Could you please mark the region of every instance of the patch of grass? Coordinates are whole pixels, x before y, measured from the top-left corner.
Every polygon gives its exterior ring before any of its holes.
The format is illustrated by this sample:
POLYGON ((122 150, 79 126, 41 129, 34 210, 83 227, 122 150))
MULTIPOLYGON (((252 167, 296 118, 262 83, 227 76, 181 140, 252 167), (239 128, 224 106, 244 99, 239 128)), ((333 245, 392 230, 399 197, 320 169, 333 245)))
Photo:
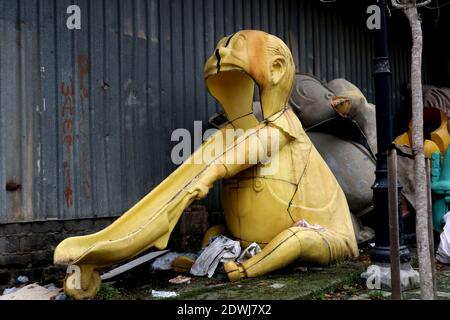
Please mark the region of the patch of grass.
POLYGON ((351 296, 357 294, 358 290, 357 286, 359 285, 360 280, 358 274, 351 274, 344 278, 339 282, 333 285, 325 286, 321 287, 310 295, 310 298, 316 300, 329 300, 333 298, 341 299, 343 297, 347 295, 351 296))
POLYGON ((316 300, 326 300, 325 294, 323 293, 319 294, 317 294, 312 296, 311 299, 316 300))
POLYGON ((385 297, 382 292, 383 291, 377 290, 374 290, 370 291, 368 295, 371 300, 384 300, 385 298, 385 297))
POLYGON ((98 300, 113 300, 118 299, 121 295, 121 291, 118 289, 108 284, 102 283, 97 293, 96 298, 98 300))
POLYGON ((358 288, 354 287, 356 286, 344 285, 343 287, 343 291, 347 293, 348 295, 352 296, 357 294, 358 292, 358 288))

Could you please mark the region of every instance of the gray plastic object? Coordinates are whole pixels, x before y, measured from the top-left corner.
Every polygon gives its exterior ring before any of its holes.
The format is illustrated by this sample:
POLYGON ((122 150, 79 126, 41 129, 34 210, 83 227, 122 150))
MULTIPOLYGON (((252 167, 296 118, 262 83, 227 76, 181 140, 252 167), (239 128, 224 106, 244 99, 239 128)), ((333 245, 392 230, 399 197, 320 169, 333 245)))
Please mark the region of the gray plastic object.
POLYGON ((312 76, 302 74, 298 74, 296 77, 292 93, 289 102, 290 105, 299 118, 305 130, 308 130, 335 118, 339 116, 337 112, 333 108, 331 104, 332 99, 335 95, 324 83, 312 76))

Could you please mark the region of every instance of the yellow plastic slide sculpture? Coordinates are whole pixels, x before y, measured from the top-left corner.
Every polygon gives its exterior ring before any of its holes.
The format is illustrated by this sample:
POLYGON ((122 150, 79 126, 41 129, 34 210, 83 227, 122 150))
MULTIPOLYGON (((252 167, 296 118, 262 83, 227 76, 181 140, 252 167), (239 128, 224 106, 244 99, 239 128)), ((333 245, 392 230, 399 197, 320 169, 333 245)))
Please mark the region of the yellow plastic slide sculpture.
POLYGON ((69 275, 65 281, 65 293, 75 298, 93 297, 100 283, 99 275, 97 270, 129 259, 152 247, 162 249, 166 247, 171 233, 182 213, 193 201, 204 198, 215 182, 224 178, 223 203, 228 233, 245 247, 255 241, 263 247, 261 252, 241 265, 231 262, 224 265, 230 280, 234 281, 244 277, 256 277, 283 267, 298 259, 314 264, 325 265, 359 255, 346 198, 334 176, 305 133, 299 120, 287 104, 291 91, 295 74, 295 67, 290 50, 278 37, 259 31, 245 30, 222 39, 218 44, 214 53, 206 63, 204 72, 206 84, 211 95, 217 99, 225 110, 229 123, 212 136, 187 160, 157 187, 115 222, 100 232, 86 236, 69 238, 60 243, 54 254, 54 263, 60 265, 77 265, 81 272, 69 275), (255 82, 259 88, 263 117, 261 122, 253 113, 253 99, 255 82), (230 131, 241 133, 233 139, 222 139, 230 131), (81 274, 81 282, 76 280, 81 274))
MULTIPOLYGON (((424 152, 425 156, 431 159, 431 155, 435 152, 439 152, 444 156, 446 152, 450 141, 450 134, 448 130, 448 124, 447 116, 444 112, 431 108, 427 110, 432 110, 438 114, 439 119, 439 123, 438 127, 429 134, 430 139, 424 139, 424 152)), ((401 146, 412 148, 412 119, 409 124, 408 131, 402 134, 395 139, 394 143, 401 146)), ((424 119, 425 128, 427 126, 427 120, 429 119, 424 119)))

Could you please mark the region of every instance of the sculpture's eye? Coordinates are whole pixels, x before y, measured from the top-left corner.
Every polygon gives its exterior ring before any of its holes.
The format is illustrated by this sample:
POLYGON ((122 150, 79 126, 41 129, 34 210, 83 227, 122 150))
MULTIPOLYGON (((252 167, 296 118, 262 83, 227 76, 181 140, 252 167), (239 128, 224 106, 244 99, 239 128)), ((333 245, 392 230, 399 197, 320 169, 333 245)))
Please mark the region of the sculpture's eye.
POLYGON ((245 38, 241 35, 235 39, 235 40, 233 44, 233 49, 238 51, 243 49, 245 46, 245 42, 246 44, 245 38))
POLYGON ((224 37, 226 38, 223 38, 218 42, 216 47, 215 50, 220 49, 218 48, 224 47, 226 43, 228 38, 224 37))

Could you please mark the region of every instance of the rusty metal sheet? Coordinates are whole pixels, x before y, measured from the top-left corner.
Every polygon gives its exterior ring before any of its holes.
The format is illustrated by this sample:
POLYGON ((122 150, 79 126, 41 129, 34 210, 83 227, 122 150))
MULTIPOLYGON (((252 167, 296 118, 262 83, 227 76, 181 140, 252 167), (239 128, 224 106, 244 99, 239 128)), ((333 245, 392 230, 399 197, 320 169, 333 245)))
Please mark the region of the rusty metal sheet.
MULTIPOLYGON (((323 80, 343 77, 360 87, 369 100, 373 101, 371 66, 373 54, 372 35, 365 27, 365 2, 339 1, 331 4, 306 0, 60 0, 0 0, 0 223, 60 219, 74 219, 120 215, 167 176, 175 167, 170 160, 170 151, 175 143, 170 140, 172 130, 183 127, 193 132, 193 120, 204 121, 203 129, 207 130, 207 120, 219 107, 206 91, 203 78, 203 64, 220 37, 244 28, 261 29, 280 36, 293 48, 298 72, 311 73, 323 80), (66 8, 74 3, 81 8, 81 30, 68 30, 66 8)), ((393 27, 391 61, 395 71, 393 75, 395 105, 399 108, 402 102, 400 87, 407 83, 409 43, 401 35, 402 28, 393 27)), ((217 187, 205 203, 212 210, 220 210, 220 195, 217 187)))

